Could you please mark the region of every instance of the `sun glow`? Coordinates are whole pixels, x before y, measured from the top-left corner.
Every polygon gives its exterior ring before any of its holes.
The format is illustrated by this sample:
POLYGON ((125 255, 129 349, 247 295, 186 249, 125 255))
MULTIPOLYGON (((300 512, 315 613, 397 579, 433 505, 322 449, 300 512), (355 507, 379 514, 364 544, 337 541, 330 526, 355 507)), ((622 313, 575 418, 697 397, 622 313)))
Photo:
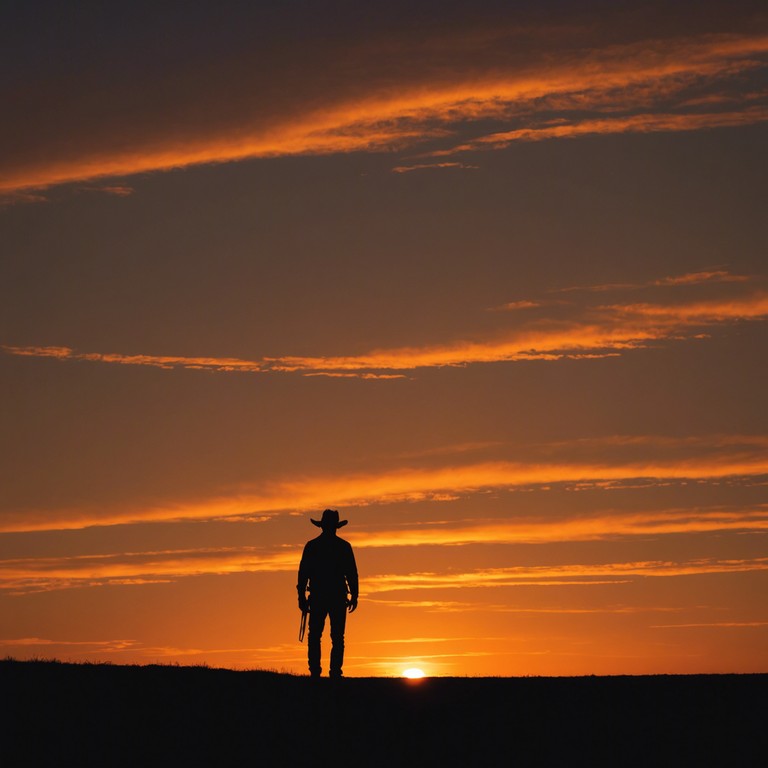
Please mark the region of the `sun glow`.
POLYGON ((414 680, 421 679, 425 677, 425 673, 421 669, 413 667, 415 668, 409 668, 403 671, 402 676, 405 678, 414 680))

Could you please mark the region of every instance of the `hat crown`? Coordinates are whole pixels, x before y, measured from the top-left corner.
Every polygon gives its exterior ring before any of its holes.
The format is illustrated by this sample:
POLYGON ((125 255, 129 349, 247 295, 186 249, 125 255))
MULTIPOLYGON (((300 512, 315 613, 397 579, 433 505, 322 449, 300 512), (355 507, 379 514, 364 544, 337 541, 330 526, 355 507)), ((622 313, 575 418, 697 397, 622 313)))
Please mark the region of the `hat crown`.
POLYGON ((327 509, 322 513, 321 523, 324 525, 328 524, 337 525, 339 521, 339 514, 337 510, 327 509))

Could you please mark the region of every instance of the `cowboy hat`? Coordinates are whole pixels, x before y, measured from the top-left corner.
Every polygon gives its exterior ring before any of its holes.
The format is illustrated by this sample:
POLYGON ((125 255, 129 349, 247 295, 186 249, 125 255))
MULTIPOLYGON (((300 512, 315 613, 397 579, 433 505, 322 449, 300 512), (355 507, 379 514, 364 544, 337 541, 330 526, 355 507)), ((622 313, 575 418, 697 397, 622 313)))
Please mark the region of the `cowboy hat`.
POLYGON ((339 521, 339 514, 337 510, 325 509, 323 512, 321 520, 311 519, 312 524, 323 529, 328 528, 333 528, 337 529, 347 525, 348 520, 339 521))

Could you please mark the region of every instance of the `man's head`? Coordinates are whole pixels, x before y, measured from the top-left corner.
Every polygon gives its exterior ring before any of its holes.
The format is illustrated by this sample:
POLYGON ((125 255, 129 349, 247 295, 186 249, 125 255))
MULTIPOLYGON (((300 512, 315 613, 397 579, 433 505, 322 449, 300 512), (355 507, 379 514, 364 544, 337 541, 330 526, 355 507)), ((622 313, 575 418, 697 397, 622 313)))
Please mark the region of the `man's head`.
POLYGON ((320 520, 311 519, 311 523, 320 528, 325 532, 334 532, 338 529, 348 524, 348 520, 339 521, 339 514, 337 510, 325 509, 320 520))

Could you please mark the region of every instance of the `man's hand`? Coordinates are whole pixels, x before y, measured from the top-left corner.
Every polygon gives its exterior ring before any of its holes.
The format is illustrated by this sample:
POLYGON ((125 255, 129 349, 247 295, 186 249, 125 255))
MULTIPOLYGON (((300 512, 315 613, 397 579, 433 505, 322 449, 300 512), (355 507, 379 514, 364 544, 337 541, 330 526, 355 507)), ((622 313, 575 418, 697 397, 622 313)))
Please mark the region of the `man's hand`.
POLYGON ((308 612, 309 608, 308 600, 304 594, 299 594, 298 601, 298 606, 302 613, 308 612))
POLYGON ((357 607, 358 603, 358 601, 357 597, 352 597, 347 603, 347 607, 349 612, 351 613, 355 611, 357 607))

